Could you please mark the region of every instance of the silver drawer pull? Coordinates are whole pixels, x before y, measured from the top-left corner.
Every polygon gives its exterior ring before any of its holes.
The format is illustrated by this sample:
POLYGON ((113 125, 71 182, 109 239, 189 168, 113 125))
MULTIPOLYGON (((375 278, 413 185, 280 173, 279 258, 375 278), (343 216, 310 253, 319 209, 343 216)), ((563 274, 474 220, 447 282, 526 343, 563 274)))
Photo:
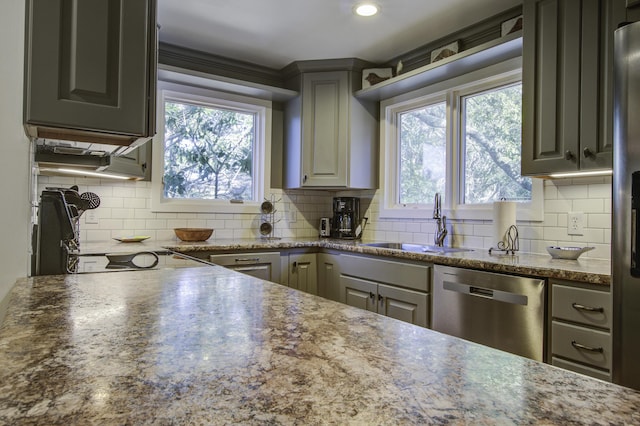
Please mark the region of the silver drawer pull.
POLYGON ((603 353, 604 351, 602 347, 591 347, 583 345, 575 341, 571 341, 571 345, 577 349, 584 350, 592 352, 603 353))
POLYGON ((235 262, 259 262, 260 259, 258 258, 237 258, 236 257, 235 262))
POLYGON ((585 311, 592 312, 596 312, 603 313, 605 308, 601 307, 591 307, 576 303, 572 303, 572 307, 575 309, 585 311))

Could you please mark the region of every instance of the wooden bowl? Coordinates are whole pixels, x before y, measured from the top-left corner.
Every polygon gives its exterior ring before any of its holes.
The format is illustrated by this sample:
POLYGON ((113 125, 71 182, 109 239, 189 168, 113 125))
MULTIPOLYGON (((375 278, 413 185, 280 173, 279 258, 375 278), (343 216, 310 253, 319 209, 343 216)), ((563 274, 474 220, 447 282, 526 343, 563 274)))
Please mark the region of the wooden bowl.
POLYGON ((214 229, 210 228, 173 228, 176 235, 180 240, 189 242, 198 241, 204 241, 208 239, 213 233, 214 229))

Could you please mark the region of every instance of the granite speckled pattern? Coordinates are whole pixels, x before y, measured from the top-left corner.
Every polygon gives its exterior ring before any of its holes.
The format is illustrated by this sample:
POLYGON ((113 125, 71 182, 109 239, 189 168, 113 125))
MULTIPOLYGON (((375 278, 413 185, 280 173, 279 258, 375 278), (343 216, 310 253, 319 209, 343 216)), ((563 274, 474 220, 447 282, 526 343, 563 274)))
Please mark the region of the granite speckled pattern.
POLYGON ((611 281, 611 269, 609 260, 587 259, 569 260, 553 259, 548 255, 521 253, 510 255, 496 253, 490 254, 484 249, 475 249, 471 251, 442 254, 413 252, 366 246, 366 242, 329 239, 313 239, 311 240, 215 240, 200 243, 168 242, 160 243, 164 248, 179 252, 251 250, 299 248, 315 247, 364 254, 384 256, 458 267, 540 277, 562 279, 609 286, 611 281))
POLYGON ((496 424, 640 424, 640 393, 635 391, 496 350, 217 267, 40 277, 20 279, 12 291, 8 314, 0 330, 0 424, 496 424))

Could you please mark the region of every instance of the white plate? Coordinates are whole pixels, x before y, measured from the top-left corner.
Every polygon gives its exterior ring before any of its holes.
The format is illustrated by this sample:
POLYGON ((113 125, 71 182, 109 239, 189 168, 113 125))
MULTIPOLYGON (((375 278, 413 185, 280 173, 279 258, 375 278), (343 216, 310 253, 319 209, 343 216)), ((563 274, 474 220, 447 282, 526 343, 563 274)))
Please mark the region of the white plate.
POLYGON ((118 241, 127 243, 134 242, 140 242, 150 238, 150 236, 132 236, 128 237, 117 237, 113 238, 113 239, 118 241))

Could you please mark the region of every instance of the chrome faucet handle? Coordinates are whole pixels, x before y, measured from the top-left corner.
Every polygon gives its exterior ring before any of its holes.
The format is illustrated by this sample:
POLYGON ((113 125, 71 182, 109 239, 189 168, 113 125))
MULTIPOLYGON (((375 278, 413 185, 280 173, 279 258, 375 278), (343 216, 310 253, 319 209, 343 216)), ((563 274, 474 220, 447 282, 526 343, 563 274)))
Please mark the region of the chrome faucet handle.
POLYGON ((434 205, 433 218, 436 219, 440 219, 441 217, 441 196, 438 192, 437 194, 436 192, 434 200, 434 205))

